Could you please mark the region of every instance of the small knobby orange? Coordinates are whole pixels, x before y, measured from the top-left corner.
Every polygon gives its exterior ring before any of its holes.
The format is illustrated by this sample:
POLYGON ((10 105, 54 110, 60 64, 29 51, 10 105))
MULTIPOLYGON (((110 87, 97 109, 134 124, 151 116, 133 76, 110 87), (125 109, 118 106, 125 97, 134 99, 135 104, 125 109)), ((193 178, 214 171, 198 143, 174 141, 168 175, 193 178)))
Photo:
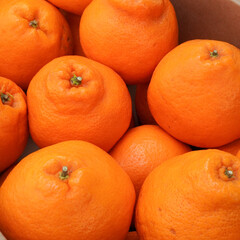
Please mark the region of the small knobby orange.
POLYGON ((152 114, 154 118, 159 125, 173 136, 181 141, 197 147, 208 148, 215 148, 224 145, 233 141, 240 137, 240 130, 239 126, 240 118, 240 113, 239 109, 240 103, 240 50, 232 45, 225 42, 210 40, 193 40, 184 43, 178 46, 164 57, 155 70, 148 89, 148 103, 152 114))
POLYGON ((15 83, 8 79, 0 77, 0 130, 0 140, 1 138, 0 147, 0 173, 4 170, 17 160, 23 152, 27 142, 28 136, 27 111, 26 97, 23 91, 15 83))
POLYGON ((211 240, 215 239, 220 240, 239 240, 240 234, 240 159, 228 153, 218 150, 203 150, 199 151, 193 151, 176 157, 166 161, 158 167, 149 175, 144 183, 139 196, 136 211, 136 228, 141 240, 151 240, 155 239, 168 240, 211 240))
POLYGON ((162 57, 177 45, 178 41, 178 30, 177 21, 174 9, 169 0, 140 0, 136 1, 116 0, 93 0, 83 13, 80 25, 80 38, 84 52, 86 56, 104 64, 110 67, 121 75, 127 84, 134 84, 148 81, 152 73, 162 57))
POLYGON ((190 147, 182 143, 175 139, 160 128, 160 127, 153 125, 143 125, 129 130, 114 147, 110 152, 111 156, 115 158, 122 168, 127 172, 131 179, 134 185, 137 194, 137 196, 145 179, 152 170, 165 161, 173 157, 187 152, 191 150, 190 147))
POLYGON ((72 53, 72 39, 69 27, 66 21, 60 12, 56 8, 46 1, 40 0, 7 0, 9 1, 0 0, 0 31, 1 35, 0 42, 0 76, 8 78, 15 82, 24 89, 27 89, 29 83, 33 76, 37 73, 40 68, 53 59, 60 56, 72 53))
POLYGON ((29 120, 30 132, 33 139, 39 147, 43 147, 63 141, 70 140, 84 140, 92 143, 102 148, 108 152, 127 130, 130 124, 132 113, 132 108, 130 95, 124 82, 119 75, 109 68, 92 60, 78 56, 65 56, 53 60, 39 71, 30 83, 27 94, 29 110, 29 120))
POLYGON ((135 193, 131 180, 111 156, 99 148, 89 143, 81 141, 70 141, 60 143, 40 150, 29 155, 20 162, 8 175, 0 188, 0 229, 7 239, 16 240, 55 240, 57 239, 62 240, 66 239, 73 240, 124 240, 127 234, 131 221, 133 209, 135 201, 135 193))

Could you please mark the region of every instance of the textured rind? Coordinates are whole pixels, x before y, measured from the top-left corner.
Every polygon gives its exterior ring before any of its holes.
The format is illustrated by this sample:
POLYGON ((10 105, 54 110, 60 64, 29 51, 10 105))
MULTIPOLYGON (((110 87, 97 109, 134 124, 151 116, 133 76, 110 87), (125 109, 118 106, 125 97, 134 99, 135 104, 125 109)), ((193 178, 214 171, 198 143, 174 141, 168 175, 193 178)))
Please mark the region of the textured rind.
POLYGON ((240 127, 239 129, 240 113, 239 109, 240 103, 240 50, 232 45, 224 42, 209 40, 193 40, 181 44, 165 56, 159 64, 153 74, 148 90, 148 103, 152 114, 157 123, 170 134, 181 141, 197 147, 208 148, 215 148, 233 141, 240 137, 240 127), (218 57, 211 57, 210 53, 216 49, 218 52, 218 57))
POLYGON ((5 93, 3 94, 9 93, 13 97, 12 102, 12 106, 7 105, 2 103, 0 98, 0 136, 1 140, 0 145, 0 173, 8 167, 18 159, 23 152, 27 142, 28 136, 28 130, 27 109, 26 96, 20 87, 18 87, 15 83, 8 79, 0 77, 0 93, 5 93))
POLYGON ((175 47, 178 42, 178 30, 176 16, 172 5, 169 0, 159 1, 135 1, 129 4, 129 1, 119 0, 95 0, 87 7, 82 16, 80 26, 80 39, 85 55, 90 58, 106 65, 110 67, 118 73, 124 79, 127 84, 143 83, 148 82, 150 77, 156 66, 165 54, 175 47))
POLYGON ((147 178, 142 187, 137 204, 136 215, 136 227, 141 240, 152 240, 156 239, 167 240, 196 240, 196 235, 198 240, 210 240, 214 239, 223 240, 238 240, 240 235, 239 231, 240 227, 240 184, 239 180, 240 174, 239 170, 240 166, 240 159, 228 153, 218 150, 203 150, 199 151, 195 151, 178 156, 165 162, 154 170, 147 178), (227 177, 220 174, 220 168, 233 167, 235 179, 228 180, 227 177))
POLYGON ((92 143, 102 148, 108 152, 129 127, 132 115, 131 99, 127 87, 119 75, 109 68, 101 64, 86 58, 78 56, 65 56, 54 60, 41 69, 31 82, 27 93, 29 109, 29 122, 31 135, 38 146, 43 147, 59 142, 69 140, 84 140, 92 143), (79 74, 83 77, 83 83, 77 88, 71 87, 70 80, 74 73, 79 74))
POLYGON ((135 199, 135 194, 133 186, 128 176, 114 160, 114 159, 101 149, 89 143, 80 141, 70 141, 57 144, 40 150, 31 154, 22 160, 10 173, 5 180, 0 189, 0 228, 7 239, 14 240, 37 240, 41 239, 52 240, 60 239, 85 240, 95 240, 99 239, 108 240, 114 239, 119 240, 125 239, 130 225, 135 199), (70 173, 69 179, 64 182, 59 179, 59 173, 63 166, 68 166, 70 173))

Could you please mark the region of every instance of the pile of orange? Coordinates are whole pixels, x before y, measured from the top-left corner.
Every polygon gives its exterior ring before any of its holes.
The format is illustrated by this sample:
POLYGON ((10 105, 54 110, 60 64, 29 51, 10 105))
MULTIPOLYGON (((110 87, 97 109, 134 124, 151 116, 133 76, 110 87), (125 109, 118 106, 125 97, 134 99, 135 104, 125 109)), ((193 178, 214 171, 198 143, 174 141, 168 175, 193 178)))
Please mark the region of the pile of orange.
POLYGON ((53 240, 57 239, 86 240, 225 240, 240 240, 240 234, 240 80, 240 49, 228 43, 215 40, 191 40, 178 45, 178 24, 174 8, 169 0, 144 0, 136 1, 114 0, 48 0, 0 0, 0 179, 0 231, 7 240, 53 240), (40 149, 30 154, 27 144, 29 136, 40 149), (135 85, 136 92, 129 91, 128 85, 135 85))

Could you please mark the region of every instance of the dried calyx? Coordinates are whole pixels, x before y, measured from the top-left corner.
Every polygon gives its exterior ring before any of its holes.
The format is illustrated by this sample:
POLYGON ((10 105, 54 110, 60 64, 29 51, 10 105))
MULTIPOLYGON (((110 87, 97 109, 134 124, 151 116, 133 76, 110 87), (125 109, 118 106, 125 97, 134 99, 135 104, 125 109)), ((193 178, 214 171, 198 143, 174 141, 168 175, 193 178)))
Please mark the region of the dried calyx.
POLYGON ((234 174, 232 169, 230 169, 226 168, 224 174, 230 179, 234 177, 234 174))
POLYGON ((29 24, 31 27, 36 28, 38 27, 38 21, 35 19, 31 21, 30 20, 29 24))
POLYGON ((62 180, 65 180, 69 178, 69 171, 67 166, 63 166, 62 170, 59 174, 59 178, 62 180))
POLYGON ((78 76, 77 77, 74 73, 74 75, 70 80, 71 85, 74 86, 79 86, 82 82, 82 77, 78 76))
POLYGON ((218 57, 218 51, 217 50, 213 50, 215 51, 210 52, 210 56, 213 57, 218 57))
POLYGON ((1 100, 3 104, 8 104, 9 106, 11 102, 12 104, 13 96, 9 93, 4 93, 0 92, 0 94, 1 100))

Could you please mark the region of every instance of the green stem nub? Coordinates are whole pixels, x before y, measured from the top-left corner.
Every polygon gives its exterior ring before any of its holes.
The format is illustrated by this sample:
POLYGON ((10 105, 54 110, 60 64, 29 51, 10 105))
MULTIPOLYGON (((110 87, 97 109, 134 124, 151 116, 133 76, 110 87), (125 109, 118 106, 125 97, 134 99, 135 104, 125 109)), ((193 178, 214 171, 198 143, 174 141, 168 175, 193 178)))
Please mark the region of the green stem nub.
POLYGON ((228 169, 229 168, 226 168, 224 173, 230 180, 233 176, 234 177, 233 171, 228 169))
POLYGON ((214 52, 210 52, 210 56, 213 57, 218 57, 218 51, 216 50, 212 51, 214 52))
POLYGON ((65 180, 69 178, 69 174, 68 167, 67 166, 63 166, 62 170, 59 174, 59 178, 62 180, 65 180))
POLYGON ((34 20, 30 21, 29 25, 34 28, 37 28, 38 26, 38 22, 35 18, 34 20))
POLYGON ((13 98, 13 96, 11 94, 7 93, 0 93, 1 100, 3 104, 5 104, 10 103, 13 98))
POLYGON ((70 80, 72 86, 79 86, 82 82, 82 77, 78 76, 77 77, 74 73, 74 75, 70 80))

